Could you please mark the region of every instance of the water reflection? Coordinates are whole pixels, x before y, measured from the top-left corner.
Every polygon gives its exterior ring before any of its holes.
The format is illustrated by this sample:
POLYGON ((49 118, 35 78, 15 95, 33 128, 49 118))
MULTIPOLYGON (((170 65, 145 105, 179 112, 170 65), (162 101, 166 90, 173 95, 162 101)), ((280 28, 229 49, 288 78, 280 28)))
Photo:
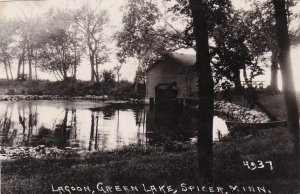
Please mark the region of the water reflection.
POLYGON ((149 143, 152 144, 175 140, 182 141, 186 141, 193 136, 196 126, 192 124, 194 123, 189 111, 183 112, 179 109, 171 107, 165 107, 161 108, 157 107, 153 110, 147 110, 147 132, 149 139, 149 143))
MULTIPOLYGON (((178 109, 161 109, 149 110, 148 107, 140 106, 118 105, 106 105, 102 103, 86 101, 77 101, 73 102, 67 101, 25 101, 21 102, 0 102, 0 134, 1 146, 5 147, 8 146, 30 146, 45 145, 49 147, 54 146, 60 148, 69 147, 93 151, 96 150, 103 150, 119 148, 125 145, 133 144, 144 145, 150 145, 173 140, 186 141, 195 136, 195 132, 197 128, 197 121, 194 111, 178 109)), ((215 122, 215 138, 217 138, 217 130, 222 130, 226 129, 224 121, 219 119, 219 123, 224 124, 224 126, 219 125, 217 119, 215 122)))
MULTIPOLYGON (((191 108, 187 108, 183 109, 179 107, 165 107, 161 108, 156 107, 154 110, 147 110, 147 138, 150 144, 154 144, 171 141, 189 141, 197 136, 198 123, 196 110, 191 108)), ((224 120, 218 116, 214 116, 214 122, 213 137, 214 141, 221 139, 224 135, 228 133, 227 127, 224 120)))

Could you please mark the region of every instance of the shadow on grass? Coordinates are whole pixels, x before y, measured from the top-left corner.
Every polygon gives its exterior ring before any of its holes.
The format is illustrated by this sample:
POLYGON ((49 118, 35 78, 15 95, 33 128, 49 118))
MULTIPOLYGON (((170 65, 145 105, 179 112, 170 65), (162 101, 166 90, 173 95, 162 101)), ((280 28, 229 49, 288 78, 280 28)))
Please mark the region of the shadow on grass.
MULTIPOLYGON (((197 158, 195 145, 185 151, 171 150, 167 151, 162 147, 148 147, 128 146, 119 150, 102 152, 95 153, 84 159, 72 158, 56 160, 44 159, 46 160, 30 159, 3 162, 2 167, 2 174, 1 181, 3 194, 30 193, 51 193, 51 183, 54 187, 67 185, 80 186, 87 186, 96 187, 98 182, 102 182, 108 185, 135 185, 140 184, 159 185, 163 184, 178 185, 182 183, 193 184, 197 184, 197 158)), ((289 134, 286 129, 272 129, 261 131, 255 136, 242 137, 234 139, 227 137, 223 141, 214 143, 214 171, 216 184, 221 185, 238 183, 243 184, 258 184, 268 186, 278 192, 272 193, 291 193, 299 191, 299 185, 297 181, 296 164, 291 152, 292 148, 289 134), (243 165, 243 161, 258 161, 256 160, 268 161, 272 161, 275 170, 265 168, 251 171, 243 165)))

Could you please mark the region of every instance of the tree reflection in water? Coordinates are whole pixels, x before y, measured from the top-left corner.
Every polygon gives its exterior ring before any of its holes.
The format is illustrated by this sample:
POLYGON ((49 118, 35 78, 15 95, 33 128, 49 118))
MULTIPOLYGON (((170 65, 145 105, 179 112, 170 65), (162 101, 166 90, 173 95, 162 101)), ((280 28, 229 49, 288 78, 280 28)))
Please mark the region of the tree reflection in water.
POLYGON ((194 129, 196 129, 193 112, 184 110, 178 107, 170 105, 169 106, 165 105, 166 106, 156 106, 155 109, 147 110, 147 138, 150 145, 176 141, 189 141, 190 138, 194 136, 194 129))
POLYGON ((118 105, 111 105, 103 107, 86 109, 76 105, 83 102, 73 102, 75 105, 69 106, 70 102, 60 102, 52 101, 48 102, 40 101, 24 101, 22 102, 12 102, 0 103, 0 128, 1 146, 30 146, 45 145, 50 147, 55 146, 59 148, 72 147, 93 151, 96 150, 104 150, 120 148, 128 144, 149 145, 161 144, 165 142, 180 141, 186 141, 195 136, 195 129, 198 128, 194 111, 186 110, 175 107, 163 108, 156 107, 153 111, 146 106, 118 105))

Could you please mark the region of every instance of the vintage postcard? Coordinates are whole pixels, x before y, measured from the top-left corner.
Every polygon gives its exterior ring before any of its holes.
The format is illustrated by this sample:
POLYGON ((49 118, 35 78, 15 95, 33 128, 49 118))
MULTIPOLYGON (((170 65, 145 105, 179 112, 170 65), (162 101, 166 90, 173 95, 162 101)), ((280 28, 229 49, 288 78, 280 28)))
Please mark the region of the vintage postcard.
POLYGON ((0 194, 192 194, 300 194, 299 108, 300 76, 300 4, 295 0, 91 0, 0 0, 0 185, 0 194))

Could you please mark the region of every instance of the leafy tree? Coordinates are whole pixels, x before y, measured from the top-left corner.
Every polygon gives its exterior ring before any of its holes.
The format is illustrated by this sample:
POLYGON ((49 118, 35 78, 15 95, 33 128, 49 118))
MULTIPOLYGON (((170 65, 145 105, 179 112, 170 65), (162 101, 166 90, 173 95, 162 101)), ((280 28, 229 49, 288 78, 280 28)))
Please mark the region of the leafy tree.
MULTIPOLYGON (((207 15, 208 21, 208 29, 210 40, 211 62, 213 67, 216 84, 225 79, 234 82, 236 88, 241 89, 241 85, 240 70, 243 69, 246 80, 248 79, 246 72, 246 69, 251 70, 250 79, 263 73, 262 68, 258 64, 258 60, 252 55, 252 51, 247 41, 248 36, 251 32, 251 28, 245 24, 244 17, 244 13, 241 11, 234 10, 230 1, 226 1, 208 0, 207 5, 209 10, 207 15)), ((168 9, 178 15, 183 15, 188 18, 192 17, 185 1, 179 1, 182 2, 168 9)), ((187 40, 191 40, 193 30, 191 20, 187 20, 185 29, 185 33, 187 40)))
POLYGON ((104 63, 108 61, 108 53, 104 35, 103 35, 109 21, 108 16, 106 11, 102 10, 98 10, 97 8, 93 9, 88 3, 75 13, 75 19, 78 29, 81 33, 83 35, 87 53, 89 57, 91 68, 91 82, 99 82, 100 80, 99 69, 99 65, 104 63))
MULTIPOLYGON (((268 88, 270 92, 275 92, 279 91, 278 86, 278 72, 279 68, 278 63, 278 47, 276 39, 275 23, 275 19, 273 14, 274 10, 271 1, 261 2, 254 1, 252 5, 252 10, 245 12, 245 23, 251 30, 247 38, 249 47, 253 56, 257 58, 259 57, 263 57, 267 52, 271 52, 271 60, 270 58, 271 64, 270 68, 271 70, 271 77, 270 84, 268 88)), ((297 30, 290 30, 289 32, 291 39, 291 44, 295 45, 299 44, 299 29, 297 30)), ((290 23, 296 19, 296 15, 289 12, 289 18, 288 23, 290 23)), ((288 2, 287 6, 296 6, 292 2, 288 2)), ((266 58, 264 58, 264 62, 266 62, 266 58)))
POLYGON ((27 60, 28 64, 28 79, 32 81, 33 75, 33 65, 35 69, 36 79, 37 77, 37 58, 40 41, 40 35, 42 32, 42 20, 39 18, 28 17, 24 14, 24 19, 20 20, 19 23, 19 27, 18 38, 19 40, 17 44, 17 48, 19 61, 18 66, 18 77, 20 77, 20 69, 22 64, 23 66, 23 70, 22 74, 24 77, 25 73, 25 63, 27 60))
MULTIPOLYGON (((158 57, 160 52, 162 53, 165 52, 165 47, 163 46, 158 46, 158 42, 161 45, 161 41, 158 41, 159 36, 155 35, 158 33, 154 27, 157 23, 159 16, 157 5, 149 1, 137 0, 132 0, 134 1, 129 1, 124 9, 124 13, 122 21, 123 25, 123 29, 116 34, 117 45, 121 50, 116 54, 120 57, 118 58, 124 60, 129 57, 135 57, 138 61, 138 69, 141 69, 141 66, 151 64, 158 57)), ((138 79, 136 75, 135 82, 135 92, 137 92, 138 79)))
MULTIPOLYGON (((228 21, 228 17, 229 17, 233 10, 233 8, 230 0, 222 0, 224 1, 216 0, 207 0, 206 2, 208 11, 207 12, 207 25, 209 36, 210 37, 218 25, 224 25, 228 21)), ((190 9, 188 0, 183 0, 179 1, 175 0, 164 0, 167 1, 173 1, 173 6, 171 6, 168 10, 168 11, 173 13, 175 15, 174 16, 173 20, 177 20, 180 18, 184 18, 185 21, 183 23, 186 25, 183 30, 184 34, 185 35, 181 38, 184 38, 183 43, 191 48, 195 48, 195 41, 193 31, 194 31, 192 15, 191 9, 190 9)))
MULTIPOLYGON (((17 74, 17 80, 22 80, 22 81, 26 80, 25 68, 26 52, 26 44, 24 40, 20 39, 17 43, 15 48, 16 58, 18 59, 17 74)), ((19 29, 18 35, 20 35, 20 31, 19 29)), ((37 74, 36 77, 37 79, 37 74)))
POLYGON ((114 84, 115 82, 115 75, 112 70, 104 70, 102 73, 102 81, 105 83, 114 84))
POLYGON ((124 60, 131 57, 138 59, 138 74, 145 73, 145 71, 153 62, 166 53, 172 52, 181 48, 186 48, 186 44, 182 42, 183 33, 175 28, 173 25, 166 20, 155 2, 148 0, 132 0, 127 3, 123 9, 122 29, 116 35, 117 45, 120 50, 117 54, 124 60))
POLYGON ((101 84, 102 86, 101 88, 105 94, 109 94, 108 93, 115 85, 115 75, 112 70, 104 70, 101 75, 102 80, 101 84))
MULTIPOLYGON (((182 22, 186 25, 184 29, 178 30, 173 27, 163 16, 155 3, 146 1, 137 0, 128 2, 123 19, 123 30, 117 34, 118 46, 122 49, 124 56, 137 58, 139 62, 138 68, 145 69, 141 65, 147 66, 155 60, 165 53, 174 51, 180 48, 195 48, 195 44, 193 32, 191 11, 188 6, 188 0, 176 1, 167 11, 174 13, 175 17, 170 19, 175 20, 179 18, 187 18, 182 22)), ((239 28, 243 22, 237 11, 235 13, 229 0, 224 1, 210 0, 206 2, 209 10, 207 15, 208 23, 209 36, 217 45, 211 46, 212 52, 212 57, 217 59, 212 61, 214 65, 214 71, 216 75, 217 81, 226 78, 234 82, 239 87, 241 87, 240 76, 239 70, 248 68, 253 71, 252 77, 262 73, 261 69, 254 60, 246 44, 241 44, 240 40, 246 38, 245 34, 251 30, 245 26, 241 29, 239 28)), ((167 0, 164 2, 171 2, 171 0, 167 0)))
MULTIPOLYGON (((253 0, 253 10, 248 11, 234 10, 229 0, 228 1, 208 0, 208 29, 210 40, 210 46, 214 76, 217 82, 226 79, 234 82, 237 88, 241 88, 240 77, 240 71, 242 68, 245 80, 249 82, 256 76, 263 74, 263 71, 261 62, 266 62, 266 60, 263 56, 266 52, 273 51, 273 62, 271 66, 272 72, 272 87, 277 88, 277 71, 276 52, 277 45, 274 31, 275 23, 273 15, 273 9, 269 2, 265 2, 261 3, 253 0), (251 72, 248 77, 247 72, 251 72)), ((185 23, 186 25, 184 31, 186 42, 190 43, 187 45, 193 45, 193 31, 191 19, 191 13, 187 4, 187 0, 183 0, 171 7, 169 11, 173 12, 176 17, 182 17, 187 18, 185 23)), ((291 31, 290 34, 294 44, 298 44, 299 31, 291 31)), ((290 14, 290 20, 293 20, 292 14, 290 14)))
POLYGON ((241 12, 232 10, 230 15, 228 17, 227 21, 225 21, 221 24, 216 26, 210 36, 214 39, 214 44, 211 48, 212 63, 214 68, 215 80, 218 82, 224 78, 224 77, 228 80, 233 81, 237 90, 242 88, 241 84, 240 71, 242 69, 244 73, 245 80, 248 81, 248 77, 246 71, 247 68, 251 70, 250 80, 256 76, 262 74, 263 71, 261 67, 258 66, 258 59, 254 57, 249 47, 249 43, 247 39, 248 35, 251 31, 251 28, 244 23, 243 15, 241 12))
POLYGON ((277 82, 278 64, 278 47, 276 42, 275 21, 273 14, 273 9, 269 2, 253 2, 252 9, 245 14, 245 23, 252 29, 247 38, 249 41, 249 45, 252 51, 253 55, 257 57, 261 56, 270 51, 272 53, 271 60, 271 84, 269 87, 270 90, 275 92, 279 90, 277 82))
POLYGON ((139 59, 142 59, 153 52, 157 52, 152 48, 155 47, 150 42, 156 44, 153 34, 156 33, 154 26, 158 19, 158 9, 155 3, 147 1, 137 0, 129 1, 124 12, 123 20, 122 21, 123 25, 123 29, 117 35, 117 42, 118 40, 117 46, 121 48, 123 52, 122 54, 131 57, 135 57, 139 59))
POLYGON ((60 30, 55 33, 51 34, 50 34, 46 37, 45 38, 45 44, 43 45, 43 49, 40 56, 42 60, 41 62, 41 66, 43 70, 49 71, 53 73, 58 78, 62 80, 66 80, 69 77, 68 74, 69 71, 73 72, 73 75, 70 77, 73 77, 75 71, 73 70, 77 65, 75 61, 80 59, 76 58, 70 46, 71 44, 71 40, 67 33, 63 30, 60 30))
POLYGON ((5 18, 1 18, 0 23, 0 64, 1 62, 4 66, 7 80, 8 79, 13 79, 13 77, 11 65, 13 58, 13 49, 16 36, 15 37, 15 32, 17 28, 16 22, 9 20, 5 18))
POLYGON ((43 33, 43 40, 40 55, 40 67, 44 70, 52 72, 56 77, 58 79, 62 80, 66 80, 71 77, 76 79, 76 71, 81 59, 81 54, 82 48, 80 44, 80 40, 77 36, 78 32, 75 25, 72 14, 65 12, 58 12, 48 16, 50 17, 45 25, 46 25, 46 29, 43 33))
POLYGON ((288 22, 286 8, 286 4, 285 0, 272 0, 274 7, 275 12, 276 28, 277 39, 279 51, 279 62, 281 70, 283 85, 283 91, 286 108, 287 114, 287 121, 288 127, 292 134, 293 134, 294 152, 299 162, 299 154, 300 156, 299 149, 299 114, 295 89, 293 77, 293 74, 290 57, 290 42, 288 30, 288 22))

